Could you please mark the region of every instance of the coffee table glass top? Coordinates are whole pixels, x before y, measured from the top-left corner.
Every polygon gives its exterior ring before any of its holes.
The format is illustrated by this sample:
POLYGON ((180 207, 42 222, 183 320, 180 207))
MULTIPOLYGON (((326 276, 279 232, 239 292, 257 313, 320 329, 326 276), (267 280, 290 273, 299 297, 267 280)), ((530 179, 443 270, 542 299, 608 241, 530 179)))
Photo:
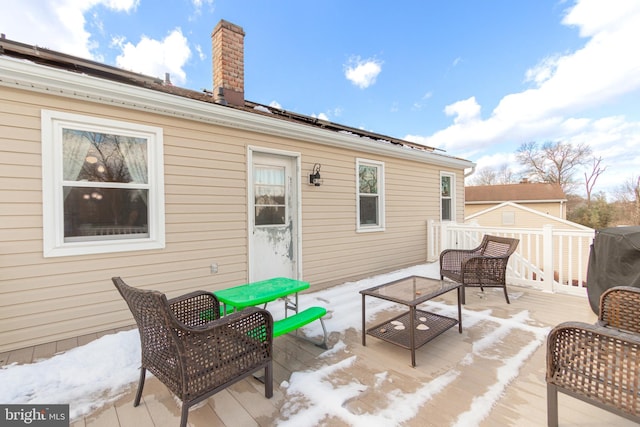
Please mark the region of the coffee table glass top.
POLYGON ((459 283, 418 276, 411 276, 402 279, 360 291, 361 294, 371 296, 396 302, 410 306, 414 306, 454 289, 461 287, 459 283))

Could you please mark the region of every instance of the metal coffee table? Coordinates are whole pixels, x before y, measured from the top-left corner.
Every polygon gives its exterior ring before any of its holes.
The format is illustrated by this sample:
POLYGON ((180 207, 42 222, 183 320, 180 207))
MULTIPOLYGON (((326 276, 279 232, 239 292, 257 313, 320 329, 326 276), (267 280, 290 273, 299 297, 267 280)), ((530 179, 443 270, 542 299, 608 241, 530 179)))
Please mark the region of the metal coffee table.
POLYGON ((411 350, 411 365, 415 368, 415 350, 457 324, 459 333, 462 333, 462 324, 460 299, 461 295, 461 285, 457 283, 418 276, 412 276, 361 291, 362 297, 362 343, 365 347, 367 334, 411 350), (365 323, 365 299, 366 295, 391 301, 407 306, 409 310, 389 320, 367 329, 365 323), (448 317, 423 310, 416 309, 418 305, 452 290, 457 290, 458 319, 448 317))

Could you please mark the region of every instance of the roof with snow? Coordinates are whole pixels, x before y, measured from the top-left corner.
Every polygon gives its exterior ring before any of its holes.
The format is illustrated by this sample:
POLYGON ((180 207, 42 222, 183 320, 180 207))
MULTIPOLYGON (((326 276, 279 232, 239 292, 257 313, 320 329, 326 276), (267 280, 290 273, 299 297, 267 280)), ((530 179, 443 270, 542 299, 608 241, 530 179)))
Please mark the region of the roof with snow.
MULTIPOLYGON (((174 95, 217 105, 214 93, 206 89, 199 91, 173 86, 168 75, 163 79, 129 71, 90 60, 27 44, 7 39, 2 35, 0 39, 0 56, 7 56, 27 60, 39 64, 92 76, 129 85, 141 87, 174 95)), ((344 125, 246 100, 242 106, 237 106, 229 104, 224 107, 243 110, 251 113, 270 116, 276 119, 294 122, 345 134, 349 134, 378 142, 383 142, 416 150, 430 152, 439 151, 444 155, 444 150, 411 142, 401 139, 344 125)), ((453 156, 445 155, 449 157, 462 160, 453 156)))

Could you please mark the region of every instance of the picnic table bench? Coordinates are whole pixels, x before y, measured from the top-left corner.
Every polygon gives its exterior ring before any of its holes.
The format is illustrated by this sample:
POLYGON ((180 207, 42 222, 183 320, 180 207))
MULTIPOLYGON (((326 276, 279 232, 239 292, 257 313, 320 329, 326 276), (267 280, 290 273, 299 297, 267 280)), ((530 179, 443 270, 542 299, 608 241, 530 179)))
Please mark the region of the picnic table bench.
POLYGON ((224 314, 229 306, 235 311, 263 304, 265 308, 268 303, 279 299, 284 299, 285 307, 285 318, 273 321, 273 336, 276 337, 294 331, 316 320, 320 320, 324 336, 321 342, 312 342, 316 345, 327 349, 327 332, 322 318, 327 312, 326 308, 317 306, 310 307, 300 311, 298 304, 298 292, 308 289, 310 283, 283 277, 279 277, 246 284, 214 292, 214 294, 223 305, 224 314), (289 310, 295 313, 289 316, 289 310), (289 299, 294 294, 294 300, 289 299))

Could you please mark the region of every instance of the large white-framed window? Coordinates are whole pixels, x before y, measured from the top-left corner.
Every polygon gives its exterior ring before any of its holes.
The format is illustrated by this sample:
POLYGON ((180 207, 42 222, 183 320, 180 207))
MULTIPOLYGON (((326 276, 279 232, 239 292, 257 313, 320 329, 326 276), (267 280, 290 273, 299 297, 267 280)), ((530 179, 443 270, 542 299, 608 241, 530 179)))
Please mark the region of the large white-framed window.
POLYGON ((43 253, 45 257, 65 256, 165 248, 163 145, 163 133, 161 128, 83 115, 47 110, 41 110, 42 136, 43 212, 43 253))
POLYGON ((356 178, 357 190, 357 231, 383 231, 385 226, 384 197, 384 162, 362 159, 356 159, 356 168, 357 174, 356 178))
POLYGON ((440 197, 441 217, 441 221, 455 221, 455 174, 447 172, 440 172, 441 192, 440 197))

